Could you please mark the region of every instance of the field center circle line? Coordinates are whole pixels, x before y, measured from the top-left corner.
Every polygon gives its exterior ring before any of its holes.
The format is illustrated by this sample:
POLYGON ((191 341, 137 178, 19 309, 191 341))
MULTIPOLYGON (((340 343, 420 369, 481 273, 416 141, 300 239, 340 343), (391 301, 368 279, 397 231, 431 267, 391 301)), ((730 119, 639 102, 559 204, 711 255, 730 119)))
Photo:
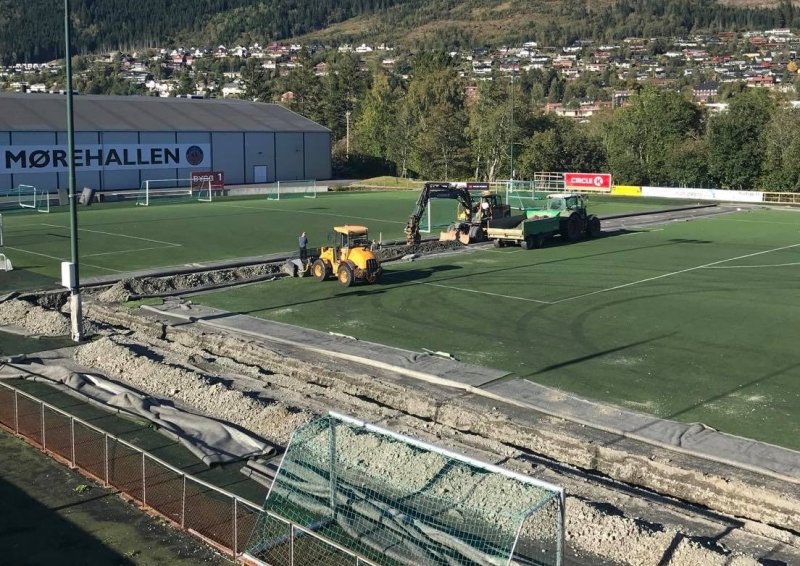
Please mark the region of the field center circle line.
POLYGON ((513 296, 477 290, 457 287, 434 283, 426 282, 412 282, 421 285, 427 285, 447 289, 486 295, 504 298, 514 300, 539 303, 540 304, 553 304, 549 302, 535 299, 513 296))
MULTIPOLYGON (((119 237, 140 240, 154 243, 163 244, 170 247, 182 247, 182 244, 178 243, 162 241, 153 239, 116 233, 83 228, 78 228, 79 231, 119 237)), ((57 225, 45 223, 40 223, 40 225, 51 227, 67 229, 70 228, 67 226, 57 225)))
MULTIPOLYGON (((50 255, 14 247, 10 246, 4 246, 5 249, 10 249, 21 253, 25 253, 38 256, 43 257, 57 261, 62 262, 68 261, 69 259, 52 256, 50 255)), ((124 271, 114 269, 96 265, 80 262, 84 265, 98 269, 109 271, 116 273, 124 273, 124 271)))
POLYGON ((300 213, 305 214, 343 218, 348 218, 378 222, 397 224, 401 224, 405 225, 407 223, 399 221, 347 215, 332 213, 328 213, 312 211, 294 210, 279 210, 274 208, 227 204, 222 204, 220 206, 253 210, 258 210, 268 212, 300 213))
POLYGON ((578 295, 557 300, 549 304, 558 304, 564 302, 587 297, 636 285, 701 269, 709 268, 724 263, 788 249, 799 247, 800 243, 790 245, 752 253, 725 259, 668 273, 623 284, 612 287, 578 295))

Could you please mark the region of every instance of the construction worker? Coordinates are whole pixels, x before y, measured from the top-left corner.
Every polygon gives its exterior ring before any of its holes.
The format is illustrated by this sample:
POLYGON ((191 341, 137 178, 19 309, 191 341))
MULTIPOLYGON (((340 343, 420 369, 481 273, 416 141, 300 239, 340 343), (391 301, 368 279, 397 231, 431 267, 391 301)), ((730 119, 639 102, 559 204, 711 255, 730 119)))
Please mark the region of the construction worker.
POLYGON ((299 249, 299 256, 301 261, 306 261, 307 257, 307 252, 308 238, 306 232, 302 232, 298 239, 299 249))

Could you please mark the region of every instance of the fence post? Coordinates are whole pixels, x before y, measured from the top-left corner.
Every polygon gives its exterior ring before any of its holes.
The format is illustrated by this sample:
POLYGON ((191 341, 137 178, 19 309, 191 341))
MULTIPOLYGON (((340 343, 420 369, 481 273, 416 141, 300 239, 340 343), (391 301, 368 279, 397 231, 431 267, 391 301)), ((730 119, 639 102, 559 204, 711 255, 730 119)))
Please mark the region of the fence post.
POLYGON ((42 449, 46 451, 46 440, 45 419, 45 415, 44 411, 45 411, 44 403, 40 403, 40 417, 41 421, 40 426, 41 424, 42 445, 42 449))
POLYGON ((294 548, 295 538, 294 527, 294 523, 290 522, 290 566, 294 566, 294 548))
POLYGON ((234 561, 238 553, 238 500, 235 496, 233 499, 233 554, 234 561))
POLYGON ((141 468, 142 472, 142 503, 146 505, 146 484, 145 461, 146 457, 144 451, 142 451, 142 464, 141 468))
POLYGON ((76 465, 75 444, 75 429, 74 416, 70 415, 71 442, 71 462, 73 467, 77 466, 76 465))
POLYGON ((105 475, 105 485, 107 488, 110 484, 110 466, 109 462, 110 458, 109 450, 108 435, 106 432, 104 435, 104 453, 105 475))
POLYGON ((181 528, 185 528, 185 523, 186 501, 186 475, 184 472, 183 476, 182 497, 181 521, 181 528))
POLYGON ((15 433, 19 435, 18 401, 18 393, 15 388, 14 393, 14 421, 15 433))

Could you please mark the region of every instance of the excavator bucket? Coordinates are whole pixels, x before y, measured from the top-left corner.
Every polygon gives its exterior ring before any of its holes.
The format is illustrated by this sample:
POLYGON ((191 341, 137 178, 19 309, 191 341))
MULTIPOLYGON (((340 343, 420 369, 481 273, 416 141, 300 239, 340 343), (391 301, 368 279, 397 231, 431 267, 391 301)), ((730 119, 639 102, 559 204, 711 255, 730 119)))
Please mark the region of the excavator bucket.
POLYGON ((471 233, 465 231, 465 228, 468 229, 467 225, 454 224, 449 227, 448 230, 440 232, 440 236, 439 241, 443 242, 452 241, 458 241, 465 245, 477 240, 469 234, 471 233))
POLYGON ((439 241, 443 242, 459 240, 459 237, 462 233, 456 228, 451 228, 446 231, 440 232, 440 236, 439 241))

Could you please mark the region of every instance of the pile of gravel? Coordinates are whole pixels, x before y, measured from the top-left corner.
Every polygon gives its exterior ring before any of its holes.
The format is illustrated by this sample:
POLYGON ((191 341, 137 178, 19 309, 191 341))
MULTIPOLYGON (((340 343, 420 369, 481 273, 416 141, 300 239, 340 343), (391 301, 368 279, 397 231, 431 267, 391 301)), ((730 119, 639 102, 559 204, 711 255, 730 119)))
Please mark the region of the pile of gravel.
POLYGON ((49 336, 61 336, 70 334, 70 320, 68 316, 57 310, 46 309, 27 301, 15 299, 0 303, 0 324, 21 327, 31 334, 49 336))
POLYGON ((132 278, 121 280, 97 296, 98 300, 105 302, 123 302, 129 300, 131 296, 168 294, 177 291, 187 291, 211 285, 230 284, 244 282, 251 280, 279 274, 281 270, 281 264, 266 263, 234 268, 188 273, 168 276, 132 278))
POLYGON ((94 368, 117 380, 128 384, 139 390, 160 398, 170 398, 209 416, 241 426, 268 440, 281 444, 287 443, 293 430, 311 420, 312 414, 289 407, 282 403, 255 397, 233 388, 229 384, 216 376, 201 373, 170 363, 159 353, 151 352, 151 356, 141 354, 141 344, 115 336, 101 339, 77 348, 74 358, 82 365, 94 368))
POLYGON ((426 241, 416 245, 411 245, 389 246, 378 249, 374 252, 379 261, 390 261, 398 259, 406 255, 412 254, 427 255, 449 251, 466 247, 460 241, 448 241, 444 242, 434 241, 426 241))

